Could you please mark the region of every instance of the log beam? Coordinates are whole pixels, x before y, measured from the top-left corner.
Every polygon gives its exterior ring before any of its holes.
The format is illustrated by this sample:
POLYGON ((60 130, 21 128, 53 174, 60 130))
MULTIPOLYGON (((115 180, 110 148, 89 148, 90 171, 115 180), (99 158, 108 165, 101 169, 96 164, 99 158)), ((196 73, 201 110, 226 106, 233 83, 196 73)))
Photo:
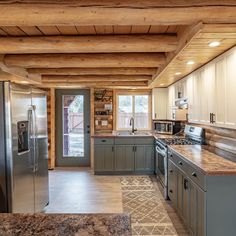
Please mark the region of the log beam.
POLYGON ((122 81, 128 81, 126 82, 133 81, 148 81, 152 79, 152 76, 138 75, 81 75, 75 75, 77 76, 71 75, 67 76, 61 75, 43 75, 42 78, 42 83, 55 83, 66 82, 70 83, 77 82, 101 82, 105 82, 122 81))
POLYGON ((4 61, 7 66, 16 66, 26 68, 55 68, 78 67, 139 67, 158 67, 164 64, 166 60, 164 53, 128 53, 110 54, 105 54, 39 54, 11 55, 7 55, 4 57, 4 61))
POLYGON ((29 74, 53 75, 152 75, 156 72, 156 68, 151 68, 153 67, 147 68, 126 68, 119 67, 115 68, 32 68, 27 70, 29 74))
POLYGON ((0 54, 22 54, 45 53, 101 53, 118 52, 116 53, 125 52, 170 52, 176 50, 177 46, 177 37, 168 35, 103 35, 99 36, 55 36, 33 37, 4 37, 0 38, 0 54))
POLYGON ((210 1, 202 0, 198 1, 196 0, 188 1, 184 0, 178 1, 151 0, 140 3, 137 1, 126 0, 126 1, 109 0, 101 1, 91 1, 91 4, 86 1, 44 1, 40 3, 37 1, 30 1, 26 0, 14 1, 2 1, 0 5, 0 25, 5 26, 14 26, 18 25, 25 26, 32 26, 37 25, 41 26, 68 25, 107 25, 109 22, 109 25, 165 25, 193 24, 199 21, 203 21, 205 23, 236 23, 236 17, 235 10, 236 4, 234 0, 214 0, 210 1))
POLYGON ((42 87, 52 88, 63 87, 102 87, 117 87, 115 86, 122 87, 146 87, 148 86, 148 82, 144 81, 119 81, 107 82, 101 81, 103 82, 79 82, 69 83, 65 82, 57 83, 43 83, 39 86, 42 87))

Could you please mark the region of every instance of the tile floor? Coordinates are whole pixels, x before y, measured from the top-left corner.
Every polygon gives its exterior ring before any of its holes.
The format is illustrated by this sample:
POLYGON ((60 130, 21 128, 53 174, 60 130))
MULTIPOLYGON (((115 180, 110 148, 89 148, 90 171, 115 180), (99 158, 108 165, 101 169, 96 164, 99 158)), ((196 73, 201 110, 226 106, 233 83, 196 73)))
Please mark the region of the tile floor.
POLYGON ((168 236, 168 235, 189 236, 183 224, 169 203, 164 200, 160 192, 155 178, 147 176, 94 176, 92 172, 89 168, 57 168, 57 169, 49 172, 50 196, 50 203, 46 210, 46 213, 118 213, 127 212, 131 214, 132 222, 133 235, 149 235, 168 236))

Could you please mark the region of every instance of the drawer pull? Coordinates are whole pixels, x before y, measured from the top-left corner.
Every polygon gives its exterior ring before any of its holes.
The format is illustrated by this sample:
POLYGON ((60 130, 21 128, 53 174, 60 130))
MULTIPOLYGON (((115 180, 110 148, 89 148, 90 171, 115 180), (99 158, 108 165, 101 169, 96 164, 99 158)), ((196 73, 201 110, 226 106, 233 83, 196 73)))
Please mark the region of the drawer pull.
POLYGON ((170 173, 173 173, 173 171, 174 170, 170 169, 170 173))
POLYGON ((192 174, 193 177, 197 177, 197 175, 194 171, 192 174))
POLYGON ((106 142, 106 140, 101 140, 101 142, 106 142))
POLYGON ((171 193, 173 193, 173 190, 168 191, 171 193))
POLYGON ((180 161, 177 163, 182 166, 184 164, 180 161))
POLYGON ((173 157, 172 153, 171 155, 170 153, 170 157, 173 157))

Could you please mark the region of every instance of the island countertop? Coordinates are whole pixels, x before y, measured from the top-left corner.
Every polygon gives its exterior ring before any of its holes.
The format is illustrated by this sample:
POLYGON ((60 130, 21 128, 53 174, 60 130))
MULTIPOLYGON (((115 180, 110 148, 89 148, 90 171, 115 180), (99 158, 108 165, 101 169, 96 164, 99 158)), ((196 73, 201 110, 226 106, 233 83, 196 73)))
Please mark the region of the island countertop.
POLYGON ((82 236, 93 235, 102 236, 106 235, 119 236, 121 235, 126 236, 131 236, 131 222, 129 214, 45 214, 41 213, 37 214, 20 214, 0 213, 0 235, 9 236, 15 235, 20 236, 29 236, 33 235, 37 236, 41 235, 54 236, 62 235, 60 236, 82 236))
POLYGON ((207 150, 207 146, 195 145, 171 145, 170 148, 175 152, 179 154, 188 162, 196 167, 202 172, 207 175, 236 175, 236 163, 232 161, 226 159, 222 157, 207 150))

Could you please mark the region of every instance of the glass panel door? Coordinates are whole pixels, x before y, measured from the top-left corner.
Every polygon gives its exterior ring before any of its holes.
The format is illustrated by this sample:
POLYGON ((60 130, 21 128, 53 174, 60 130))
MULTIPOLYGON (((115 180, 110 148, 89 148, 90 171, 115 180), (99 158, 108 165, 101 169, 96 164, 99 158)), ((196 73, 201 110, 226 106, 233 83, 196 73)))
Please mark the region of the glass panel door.
POLYGON ((69 90, 58 89, 56 92, 56 166, 90 166, 90 90, 84 89, 79 89, 69 90))
POLYGON ((84 96, 82 95, 63 95, 62 100, 63 98, 63 156, 66 157, 84 157, 84 102, 84 96))

